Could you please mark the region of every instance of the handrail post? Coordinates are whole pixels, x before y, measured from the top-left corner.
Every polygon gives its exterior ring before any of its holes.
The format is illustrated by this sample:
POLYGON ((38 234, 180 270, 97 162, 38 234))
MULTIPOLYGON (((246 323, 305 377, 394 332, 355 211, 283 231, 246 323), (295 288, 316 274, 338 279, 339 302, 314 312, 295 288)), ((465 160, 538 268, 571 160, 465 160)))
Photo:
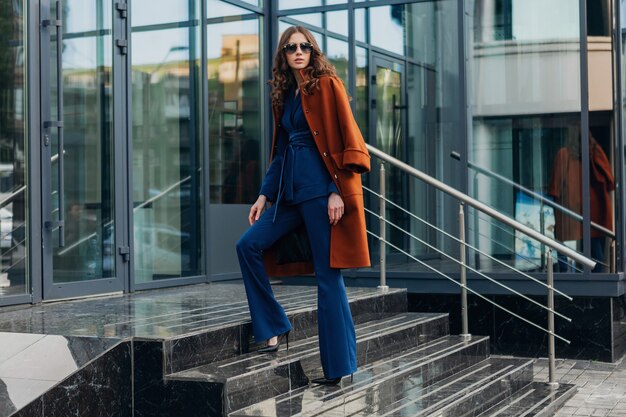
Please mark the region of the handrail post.
POLYGON ((386 224, 385 219, 386 213, 385 196, 386 192, 385 185, 385 171, 384 162, 381 162, 379 174, 380 188, 380 197, 379 201, 380 213, 380 284, 377 288, 383 291, 387 291, 389 288, 386 284, 386 243, 385 245, 386 237, 386 224))
POLYGON ((547 304, 548 310, 548 328, 549 332, 548 337, 549 344, 548 348, 549 374, 549 386, 553 389, 559 388, 559 384, 555 381, 555 340, 554 333, 555 335, 554 316, 554 285, 553 272, 552 253, 552 249, 548 249, 547 254, 547 274, 548 296, 547 304))
POLYGON ((462 332, 461 336, 468 340, 471 336, 469 332, 468 319, 467 291, 466 262, 465 230, 464 204, 460 202, 459 209, 459 229, 460 251, 460 261, 461 269, 460 273, 461 287, 461 302, 462 324, 462 332))
POLYGON ((611 239, 610 246, 609 272, 612 273, 616 273, 617 269, 616 267, 617 263, 616 254, 616 243, 614 239, 611 239))

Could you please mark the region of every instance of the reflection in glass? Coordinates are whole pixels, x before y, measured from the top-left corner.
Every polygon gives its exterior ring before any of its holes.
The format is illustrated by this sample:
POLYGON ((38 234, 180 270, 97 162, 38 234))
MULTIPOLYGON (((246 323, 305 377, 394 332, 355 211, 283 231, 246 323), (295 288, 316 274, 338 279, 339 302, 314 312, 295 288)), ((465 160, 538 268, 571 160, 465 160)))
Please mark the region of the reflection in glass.
POLYGON ((322 6, 322 0, 279 0, 279 9, 292 9, 308 7, 322 6))
MULTIPOLYGON (((202 213, 203 209, 201 157, 202 153, 201 136, 199 132, 200 101, 197 94, 200 88, 199 49, 199 29, 193 26, 179 28, 175 25, 171 28, 146 31, 133 31, 132 35, 133 139, 133 228, 135 283, 143 283, 160 279, 202 275, 203 237, 202 213)), ((189 15, 188 20, 193 21, 195 15, 189 15)))
POLYGON ((327 12, 326 15, 326 26, 328 30, 342 35, 348 37, 348 13, 345 9, 341 11, 327 12))
POLYGON ((474 5, 473 26, 474 41, 473 50, 469 55, 473 60, 474 82, 474 114, 481 116, 575 112, 580 111, 580 62, 578 0, 559 0, 547 2, 540 0, 516 1, 505 19, 497 14, 503 11, 493 6, 493 0, 477 0, 474 5))
POLYGON ((208 18, 217 18, 243 15, 250 14, 250 11, 230 4, 222 1, 216 0, 208 0, 207 15, 208 18))
POLYGON ((260 19, 237 22, 210 24, 208 30, 208 77, 209 91, 208 112, 209 116, 210 194, 210 203, 231 204, 250 204, 256 200, 260 187, 261 170, 262 114, 262 82, 260 64, 260 42, 259 35, 260 19))
MULTIPOLYGON (((475 198, 496 208, 501 212, 548 236, 562 241, 576 250, 582 250, 582 229, 580 137, 579 114, 555 116, 500 118, 474 118, 473 142, 470 153, 471 173, 470 188, 475 198), (524 192, 518 185, 533 193, 524 192)), ((475 214, 475 239, 479 241, 482 249, 501 259, 511 260, 517 268, 524 270, 541 270, 544 248, 537 242, 520 233, 475 214)), ((576 265, 562 265, 561 271, 576 271, 576 265)))
POLYGON ((330 63, 334 65, 337 70, 337 74, 343 81, 345 86, 349 85, 348 77, 349 71, 348 58, 349 50, 348 43, 328 36, 327 41, 327 48, 326 55, 330 63))
MULTIPOLYGON (((549 185, 555 176, 554 167, 561 161, 559 149, 567 149, 566 143, 580 145, 579 113, 580 109, 580 63, 578 0, 539 1, 476 0, 473 9, 473 43, 470 54, 473 84, 472 93, 473 130, 469 143, 469 162, 475 165, 469 178, 472 196, 539 231, 554 237, 556 217, 563 212, 542 200, 563 201, 563 196, 549 185), (536 195, 522 192, 518 186, 525 187, 536 195)), ((501 224, 495 224, 477 214, 472 216, 473 239, 481 249, 522 269, 540 271, 545 260, 544 249, 540 244, 501 224)), ((581 190, 581 177, 570 177, 568 191, 581 190)), ((477 257, 478 267, 488 270, 496 267, 487 260, 477 257)), ((582 240, 567 238, 565 243, 582 251, 582 240)), ((568 203, 572 217, 582 215, 581 206, 568 203)), ((568 167, 573 168, 580 160, 574 159, 568 167)), ((575 264, 562 269, 577 270, 575 264)))
POLYGON ((29 278, 27 274, 27 260, 28 236, 26 208, 27 204, 26 151, 27 93, 25 84, 26 68, 25 52, 27 47, 25 37, 26 2, 4 2, 0 7, 0 21, 6 29, 0 31, 0 89, 3 99, 3 104, 0 108, 0 287, 0 296, 24 294, 30 291, 29 278))
POLYGON ((290 15, 289 17, 291 18, 299 21, 313 26, 322 27, 322 13, 311 13, 309 14, 304 14, 290 15))
POLYGON ((355 9, 354 14, 355 12, 355 36, 356 40, 362 42, 366 42, 366 9, 355 9))
MULTIPOLYGON (((130 13, 132 17, 132 23, 134 27, 174 22, 185 22, 194 11, 190 10, 190 5, 194 5, 193 1, 184 0, 175 2, 174 6, 172 0, 132 0, 130 3, 130 13)), ((76 0, 81 2, 90 3, 83 0, 76 0)))
POLYGON ((403 25, 403 21, 404 5, 392 5, 388 6, 374 7, 369 9, 369 24, 371 44, 393 53, 403 55, 405 43, 405 29, 403 25))
POLYGON ((365 140, 369 143, 369 104, 368 59, 367 49, 356 47, 356 84, 355 97, 354 95, 356 112, 354 116, 365 140))
MULTIPOLYGON (((64 195, 60 196, 64 201, 65 247, 58 247, 58 229, 53 230, 53 283, 59 283, 98 279, 115 276, 114 253, 114 226, 113 131, 112 104, 113 105, 111 15, 112 1, 101 1, 97 7, 88 6, 78 1, 64 2, 63 19, 67 28, 77 28, 85 32, 66 33, 63 42, 62 68, 63 86, 64 150, 59 150, 57 129, 52 129, 52 184, 53 220, 59 220, 59 207, 58 160, 60 151, 64 153, 64 195)), ((56 71, 56 40, 51 45, 51 91, 52 118, 58 118, 56 71)))

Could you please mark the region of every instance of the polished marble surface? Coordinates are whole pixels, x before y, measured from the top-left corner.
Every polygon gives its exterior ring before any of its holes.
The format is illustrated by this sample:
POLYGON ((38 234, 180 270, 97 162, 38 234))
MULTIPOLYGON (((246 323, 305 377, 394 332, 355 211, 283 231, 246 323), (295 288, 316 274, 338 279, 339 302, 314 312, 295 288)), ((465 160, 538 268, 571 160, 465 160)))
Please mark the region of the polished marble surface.
MULTIPOLYGON (((216 363, 211 363, 168 376, 168 380, 186 380, 217 384, 223 387, 227 410, 232 411, 307 384, 310 379, 322 376, 320 372, 321 367, 317 336, 291 342, 289 352, 282 348, 276 354, 260 355, 254 352, 216 363)), ((447 334, 447 314, 402 313, 356 325, 358 366, 362 366, 444 336, 447 334)))
POLYGON ((405 395, 411 396, 415 394, 411 390, 423 388, 441 381, 443 387, 449 386, 451 381, 446 379, 466 368, 485 361, 488 355, 488 339, 475 337, 468 341, 456 336, 449 336, 426 343, 422 346, 362 365, 354 375, 354 380, 345 377, 338 386, 306 386, 288 393, 266 400, 232 413, 233 416, 242 416, 267 415, 280 416, 324 414, 329 415, 377 415, 374 409, 391 406, 388 411, 393 410, 392 404, 402 400, 405 395))
POLYGON ((0 337, 0 397, 0 417, 8 416, 12 412, 20 409, 78 370, 104 353, 120 343, 120 339, 112 338, 100 338, 48 335, 22 334, 1 332, 0 337))
MULTIPOLYGON (((140 292, 131 294, 30 306, 17 310, 4 312, 0 308, 0 332, 109 337, 163 339, 173 338, 228 326, 234 323, 249 321, 249 313, 244 286, 239 280, 231 283, 215 283, 140 292)), ((277 300, 291 313, 311 311, 316 308, 316 287, 273 286, 277 300)), ((377 289, 347 288, 348 298, 352 301, 374 297, 381 293, 377 289)), ((407 294, 404 290, 391 289, 390 294, 407 294)), ((407 309, 399 304, 399 312, 407 309)))
MULTIPOLYGON (((626 298, 576 297, 570 302, 560 297, 555 297, 555 309, 573 320, 569 322, 555 317, 555 330, 557 334, 571 341, 571 345, 557 339, 556 346, 557 356, 565 358, 590 359, 608 362, 619 360, 626 351, 626 327, 624 318, 626 314, 626 298)), ((547 356, 548 340, 546 333, 512 316, 506 312, 477 297, 468 295, 468 305, 470 333, 490 336, 493 353, 526 357, 536 357, 547 356)), ((444 294, 408 294, 410 311, 436 312, 450 312, 450 330, 452 334, 461 333, 460 296, 444 294)), ((546 311, 528 301, 512 296, 493 295, 488 298, 504 307, 541 326, 546 326, 546 311)), ((545 303, 545 297, 533 297, 538 303, 545 303)))

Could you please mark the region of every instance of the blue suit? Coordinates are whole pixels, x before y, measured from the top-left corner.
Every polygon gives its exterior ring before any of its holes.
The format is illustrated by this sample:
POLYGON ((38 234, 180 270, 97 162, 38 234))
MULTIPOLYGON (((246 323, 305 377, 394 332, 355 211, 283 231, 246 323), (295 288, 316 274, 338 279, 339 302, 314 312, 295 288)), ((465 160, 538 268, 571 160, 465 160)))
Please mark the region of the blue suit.
POLYGON ((263 265, 263 250, 269 248, 280 238, 304 223, 310 242, 318 288, 318 329, 321 361, 325 377, 332 379, 353 373, 356 369, 356 337, 341 270, 330 268, 330 226, 328 214, 328 197, 331 192, 338 192, 321 159, 302 110, 301 100, 291 89, 286 97, 279 135, 278 148, 259 192, 274 203, 237 242, 237 251, 250 309, 254 337, 259 342, 289 331, 291 326, 282 307, 275 298, 263 265))

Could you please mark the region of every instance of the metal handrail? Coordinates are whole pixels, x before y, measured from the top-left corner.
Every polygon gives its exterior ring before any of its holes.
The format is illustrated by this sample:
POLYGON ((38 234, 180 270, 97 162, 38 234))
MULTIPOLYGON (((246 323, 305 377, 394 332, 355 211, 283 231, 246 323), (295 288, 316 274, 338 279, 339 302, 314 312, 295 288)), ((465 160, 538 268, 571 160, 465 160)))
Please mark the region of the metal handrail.
MULTIPOLYGON (((402 211, 408 215, 449 238, 456 241, 458 243, 462 243, 461 239, 460 239, 440 228, 434 225, 405 209, 405 208, 382 196, 381 194, 377 193, 366 186, 362 188, 380 199, 382 199, 387 203, 402 211)), ((495 262, 547 288, 547 284, 512 266, 502 261, 472 245, 466 242, 463 244, 469 248, 495 262)), ((554 291, 570 301, 574 299, 558 289, 554 291)), ((364 209, 377 217, 381 217, 372 212, 366 208, 364 209)), ((404 234, 409 232, 403 230, 404 234)), ((434 250, 438 251, 440 250, 436 249, 434 250)))
POLYGON ((595 267, 596 262, 584 256, 561 243, 554 240, 503 214, 489 206, 463 193, 401 161, 366 143, 368 151, 375 156, 383 160, 413 176, 433 186, 451 196, 487 214, 516 229, 551 248, 591 268, 595 267))
MULTIPOLYGON (((527 194, 545 204, 564 213, 578 221, 583 221, 583 217, 579 214, 527 188, 497 173, 480 166, 468 160, 467 165, 479 173, 498 180, 507 184, 527 194)), ((590 223, 593 228, 602 232, 606 235, 614 239, 616 237, 614 232, 592 221, 590 223)), ((455 155, 452 156, 456 159, 455 155)))
MULTIPOLYGON (((466 268, 480 276, 524 299, 531 303, 536 305, 545 310, 553 312, 570 323, 572 319, 554 310, 550 310, 542 304, 530 298, 516 290, 490 277, 484 273, 475 269, 475 268, 465 265, 465 262, 457 259, 409 232, 385 218, 381 218, 381 220, 403 233, 435 251, 452 261, 466 268)), ((366 208, 365 211, 375 216, 378 216, 374 212, 366 208)))
MULTIPOLYGON (((521 320, 569 344, 572 343, 567 339, 563 338, 552 331, 547 330, 533 322, 517 314, 493 301, 465 285, 460 284, 458 281, 435 268, 400 248, 387 240, 383 240, 385 244, 402 253, 437 274, 440 275, 465 289, 469 292, 495 306, 521 320)), ((382 239, 378 235, 368 230, 367 233, 378 239, 382 239)))
MULTIPOLYGON (((548 351, 549 365, 549 386, 553 389, 557 388, 555 373, 555 338, 559 338, 569 344, 568 340, 555 333, 554 320, 555 313, 571 322, 567 317, 556 312, 554 308, 554 292, 552 250, 556 250, 582 264, 592 268, 596 266, 596 262, 560 243, 499 212, 491 207, 457 190, 372 146, 367 144, 367 148, 371 154, 389 163, 397 168, 461 201, 459 213, 459 227, 460 259, 458 260, 413 235, 400 227, 385 219, 385 205, 388 201, 385 196, 385 173, 384 164, 381 164, 380 180, 381 192, 378 196, 380 204, 380 217, 381 236, 376 235, 367 229, 367 233, 379 239, 381 246, 381 286, 385 281, 385 262, 386 244, 436 273, 450 280, 461 287, 462 337, 469 338, 467 292, 471 293, 517 318, 549 334, 549 347, 548 351), (542 285, 547 286, 547 307, 530 299, 519 292, 500 283, 468 265, 466 261, 466 252, 469 246, 465 241, 465 216, 463 204, 466 204, 488 215, 538 241, 547 246, 547 283, 542 285), (468 269, 507 289, 515 294, 540 306, 548 312, 548 328, 546 329, 505 308, 493 301, 471 289, 467 286, 466 273, 468 269), (386 224, 389 224, 441 254, 460 264, 460 283, 442 272, 386 240, 385 235, 386 224)), ((515 268, 510 267, 515 271, 523 275, 528 275, 515 268)), ((367 212, 376 215, 373 211, 363 208, 367 212)))

